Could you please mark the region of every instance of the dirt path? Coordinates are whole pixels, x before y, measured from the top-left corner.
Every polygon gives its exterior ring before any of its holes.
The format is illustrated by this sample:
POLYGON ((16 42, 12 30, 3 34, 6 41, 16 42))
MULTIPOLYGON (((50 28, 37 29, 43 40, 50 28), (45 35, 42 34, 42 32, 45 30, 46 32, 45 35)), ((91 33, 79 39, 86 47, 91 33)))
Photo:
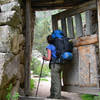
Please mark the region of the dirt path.
MULTIPOLYGON (((50 95, 50 86, 51 86, 50 82, 51 84, 50 80, 51 82, 50 78, 47 78, 45 79, 49 81, 41 81, 39 86, 38 93, 38 97, 46 97, 50 95)), ((67 100, 81 100, 81 99, 77 93, 73 93, 63 92, 61 93, 63 97, 64 96, 66 99, 67 100)), ((36 92, 36 88, 34 91, 34 96, 36 92)), ((36 85, 37 85, 37 84, 36 83, 36 85)))

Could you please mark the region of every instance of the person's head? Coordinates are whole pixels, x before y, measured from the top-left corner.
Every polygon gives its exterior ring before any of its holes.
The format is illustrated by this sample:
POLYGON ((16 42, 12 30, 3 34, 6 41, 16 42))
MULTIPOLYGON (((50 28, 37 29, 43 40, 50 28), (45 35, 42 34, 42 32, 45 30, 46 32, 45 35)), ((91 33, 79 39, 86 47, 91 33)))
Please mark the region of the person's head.
POLYGON ((54 40, 51 35, 48 35, 47 37, 47 41, 49 44, 53 44, 54 40))

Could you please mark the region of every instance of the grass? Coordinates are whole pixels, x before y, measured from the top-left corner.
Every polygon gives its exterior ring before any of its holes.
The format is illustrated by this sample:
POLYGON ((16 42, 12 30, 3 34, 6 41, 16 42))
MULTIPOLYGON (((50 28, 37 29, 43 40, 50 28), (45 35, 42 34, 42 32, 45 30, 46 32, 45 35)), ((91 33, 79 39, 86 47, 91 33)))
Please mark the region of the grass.
POLYGON ((81 94, 81 99, 84 100, 94 100, 94 95, 87 94, 83 94, 82 96, 81 94))
POLYGON ((45 78, 41 78, 40 81, 47 81, 49 80, 45 78))
POLYGON ((82 100, 100 100, 100 94, 99 92, 99 96, 97 96, 89 94, 83 94, 80 96, 82 100))

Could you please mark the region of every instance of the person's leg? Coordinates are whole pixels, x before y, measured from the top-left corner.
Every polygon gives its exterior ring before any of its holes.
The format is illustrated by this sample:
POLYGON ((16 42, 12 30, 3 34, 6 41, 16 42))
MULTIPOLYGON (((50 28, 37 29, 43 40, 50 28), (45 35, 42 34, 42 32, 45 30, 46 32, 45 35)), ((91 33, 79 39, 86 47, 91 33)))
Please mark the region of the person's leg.
POLYGON ((51 90, 50 88, 51 96, 50 94, 51 98, 60 98, 61 96, 61 80, 60 76, 61 68, 59 64, 52 64, 51 67, 51 90))

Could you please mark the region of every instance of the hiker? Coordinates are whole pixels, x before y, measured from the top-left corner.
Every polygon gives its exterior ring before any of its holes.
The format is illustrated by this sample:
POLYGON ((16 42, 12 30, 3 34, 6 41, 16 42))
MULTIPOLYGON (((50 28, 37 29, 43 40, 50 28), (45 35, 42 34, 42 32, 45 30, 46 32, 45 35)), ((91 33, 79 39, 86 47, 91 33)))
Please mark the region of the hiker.
MULTIPOLYGON (((61 59, 58 59, 56 43, 56 39, 54 38, 60 39, 64 37, 61 33, 63 32, 59 30, 55 30, 52 34, 53 35, 49 35, 47 38, 47 41, 49 45, 46 47, 47 53, 47 57, 45 56, 43 56, 43 59, 49 61, 50 61, 50 62, 49 66, 51 70, 51 83, 50 96, 48 98, 60 99, 61 97, 61 74, 60 76, 63 67, 64 65, 65 64, 61 63, 61 59)), ((70 58, 71 60, 72 56, 72 54, 70 58)), ((58 39, 57 42, 59 43, 58 39)), ((67 55, 69 56, 68 53, 67 55)), ((63 56, 65 56, 64 54, 63 56)))

